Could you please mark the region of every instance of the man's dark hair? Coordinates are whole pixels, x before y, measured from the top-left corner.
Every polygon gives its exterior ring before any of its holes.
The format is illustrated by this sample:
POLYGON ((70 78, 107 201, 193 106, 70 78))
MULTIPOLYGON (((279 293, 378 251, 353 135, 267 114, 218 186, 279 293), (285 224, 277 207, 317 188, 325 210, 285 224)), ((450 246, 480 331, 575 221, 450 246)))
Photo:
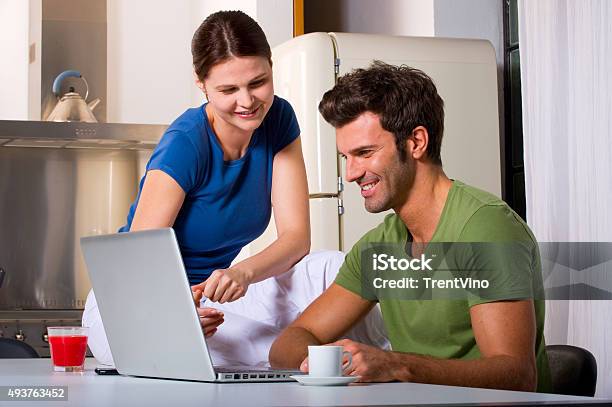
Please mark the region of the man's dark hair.
POLYGON ((397 147, 402 161, 406 159, 405 142, 417 126, 422 126, 427 129, 429 136, 427 155, 434 164, 441 165, 440 151, 444 127, 444 103, 430 77, 420 70, 406 66, 393 66, 380 61, 374 61, 367 69, 357 69, 339 78, 335 87, 325 93, 319 105, 319 110, 325 120, 337 128, 345 125, 356 119, 360 115, 368 111, 379 115, 382 128, 394 134, 397 147))
POLYGON ((256 21, 242 11, 219 11, 207 17, 195 32, 192 40, 191 47, 194 68, 198 78, 202 81, 206 78, 211 68, 218 63, 224 62, 232 57, 260 56, 265 58, 272 64, 270 47, 263 31, 256 21))

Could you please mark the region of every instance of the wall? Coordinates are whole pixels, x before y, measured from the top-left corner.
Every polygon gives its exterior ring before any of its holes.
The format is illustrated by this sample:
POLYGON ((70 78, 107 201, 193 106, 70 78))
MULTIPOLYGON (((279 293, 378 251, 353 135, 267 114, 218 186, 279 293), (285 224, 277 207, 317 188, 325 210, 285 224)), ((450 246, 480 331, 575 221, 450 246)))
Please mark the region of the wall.
POLYGON ((205 1, 191 0, 192 17, 191 22, 192 29, 192 35, 195 30, 207 16, 218 11, 227 10, 240 10, 247 14, 257 21, 265 33, 269 43, 272 48, 292 38, 293 34, 293 0, 211 0, 205 1))
POLYGON ((108 67, 107 76, 108 122, 168 124, 190 105, 192 79, 189 46, 193 31, 191 2, 170 2, 163 0, 107 0, 107 49, 108 67))
POLYGON ((369 33, 410 36, 434 36, 434 0, 381 0, 377 1, 365 0, 309 0, 304 3, 305 23, 305 32, 326 32, 333 31, 340 32, 369 33))
POLYGON ((42 70, 42 4, 41 0, 29 0, 29 21, 28 58, 29 62, 28 67, 28 120, 40 120, 41 116, 41 92, 42 70))
POLYGON ((190 44, 194 31, 208 15, 219 10, 240 9, 258 21, 264 30, 272 47, 292 37, 292 0, 213 0, 207 1, 191 0, 171 3, 166 0, 108 0, 108 74, 109 122, 122 122, 168 124, 189 107, 201 104, 204 100, 202 93, 194 84, 191 59, 190 44))
POLYGON ((21 120, 36 119, 40 114, 40 19, 41 11, 40 0, 0 0, 0 52, 2 59, 0 67, 0 79, 3 89, 0 93, 0 120, 21 120), (31 43, 37 44, 32 47, 33 52, 31 64, 29 52, 31 43))
POLYGON ((28 109, 27 100, 28 76, 28 29, 29 3, 18 0, 2 0, 0 4, 0 36, 3 40, 0 44, 0 53, 2 57, 4 66, 0 71, 0 82, 5 87, 11 86, 10 92, 5 88, 0 94, 0 119, 17 119, 23 120, 27 119, 28 109), (7 68, 7 61, 10 61, 10 69, 7 68))
POLYGON ((256 2, 256 14, 251 16, 258 21, 265 33, 269 43, 272 48, 292 38, 293 36, 293 0, 260 0, 256 2))
POLYGON ((503 67, 503 1, 479 0, 435 0, 434 8, 435 36, 440 37, 475 38, 489 40, 495 47, 498 66, 503 67))

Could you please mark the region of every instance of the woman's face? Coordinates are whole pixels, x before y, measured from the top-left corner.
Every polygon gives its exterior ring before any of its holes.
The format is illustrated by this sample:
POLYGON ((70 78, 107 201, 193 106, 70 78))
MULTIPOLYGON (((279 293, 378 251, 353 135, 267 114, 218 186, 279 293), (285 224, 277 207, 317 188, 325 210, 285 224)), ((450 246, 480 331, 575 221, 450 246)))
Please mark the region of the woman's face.
POLYGON ((206 92, 209 103, 209 108, 215 120, 220 120, 228 125, 250 133, 259 127, 272 104, 274 97, 272 70, 270 63, 266 58, 257 56, 235 57, 212 67, 203 83, 197 81, 199 86, 206 92))

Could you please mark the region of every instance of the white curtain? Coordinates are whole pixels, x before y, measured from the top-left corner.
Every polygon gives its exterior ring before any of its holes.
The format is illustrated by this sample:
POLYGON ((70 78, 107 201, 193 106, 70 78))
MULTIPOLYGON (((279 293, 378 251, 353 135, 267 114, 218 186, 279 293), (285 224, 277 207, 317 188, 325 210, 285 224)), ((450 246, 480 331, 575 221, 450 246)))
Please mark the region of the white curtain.
MULTIPOLYGON (((612 0, 519 0, 519 34, 523 112, 524 160, 525 164, 527 219, 538 240, 544 242, 595 241, 612 242, 612 76, 612 0)), ((586 348, 595 355, 598 365, 598 380, 596 396, 612 398, 612 301, 547 301, 546 339, 548 344, 570 344, 586 348)))

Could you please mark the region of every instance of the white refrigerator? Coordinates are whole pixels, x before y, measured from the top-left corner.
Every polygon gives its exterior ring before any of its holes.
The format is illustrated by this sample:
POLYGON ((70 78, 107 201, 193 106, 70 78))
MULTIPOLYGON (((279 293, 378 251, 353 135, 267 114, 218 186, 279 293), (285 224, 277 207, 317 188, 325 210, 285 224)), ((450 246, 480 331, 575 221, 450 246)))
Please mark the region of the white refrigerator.
MULTIPOLYGON (((501 184, 497 70, 494 49, 488 41, 480 40, 406 37, 340 33, 311 33, 294 38, 273 49, 273 66, 275 93, 291 103, 298 117, 309 185, 312 250, 327 249, 348 251, 361 236, 381 222, 386 213, 372 214, 365 210, 358 186, 344 182, 344 163, 336 151, 334 128, 325 122, 318 111, 318 105, 324 92, 332 88, 337 78, 355 68, 368 66, 374 59, 397 65, 405 64, 422 70, 432 77, 445 104, 445 127, 442 145, 442 160, 446 175, 501 196, 501 184)), ((273 218, 264 234, 244 249, 237 261, 260 251, 276 238, 273 218)))

